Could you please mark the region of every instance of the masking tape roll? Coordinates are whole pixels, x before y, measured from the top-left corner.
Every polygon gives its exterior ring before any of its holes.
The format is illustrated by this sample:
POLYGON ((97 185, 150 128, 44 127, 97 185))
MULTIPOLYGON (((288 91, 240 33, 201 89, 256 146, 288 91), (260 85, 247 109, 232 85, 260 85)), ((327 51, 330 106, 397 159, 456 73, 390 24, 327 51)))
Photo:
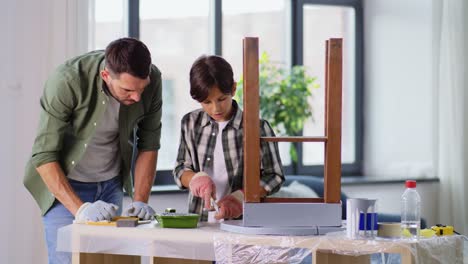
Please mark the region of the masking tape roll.
POLYGON ((378 229, 377 236, 382 237, 400 237, 401 235, 401 223, 397 222, 393 223, 378 223, 378 229))

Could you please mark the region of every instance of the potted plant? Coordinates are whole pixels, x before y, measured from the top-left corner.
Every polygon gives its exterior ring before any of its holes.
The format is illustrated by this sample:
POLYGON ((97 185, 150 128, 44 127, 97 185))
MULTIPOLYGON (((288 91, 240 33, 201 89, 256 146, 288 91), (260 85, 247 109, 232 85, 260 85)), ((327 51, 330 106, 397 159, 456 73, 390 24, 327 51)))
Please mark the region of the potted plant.
MULTIPOLYGON (((304 122, 309 118, 313 118, 313 110, 308 100, 312 95, 312 89, 320 88, 315 78, 308 75, 304 66, 294 66, 290 69, 286 69, 277 64, 272 63, 267 53, 263 52, 259 60, 259 75, 260 97, 260 114, 263 119, 268 120, 278 136, 299 136, 304 126, 304 122)), ((243 80, 242 76, 237 85, 237 92, 235 98, 242 107, 243 87, 243 80)), ((290 144, 290 150, 291 160, 297 164, 297 152, 295 144, 290 144)))

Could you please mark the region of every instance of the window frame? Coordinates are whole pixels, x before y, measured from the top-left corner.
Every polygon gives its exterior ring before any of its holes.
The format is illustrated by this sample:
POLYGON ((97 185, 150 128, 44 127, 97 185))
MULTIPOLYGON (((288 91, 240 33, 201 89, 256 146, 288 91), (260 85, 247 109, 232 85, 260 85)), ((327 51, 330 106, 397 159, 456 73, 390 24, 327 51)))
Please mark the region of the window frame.
MULTIPOLYGON (((354 8, 356 17, 355 26, 355 45, 356 49, 355 60, 355 126, 355 162, 342 164, 342 176, 362 176, 363 146, 363 103, 364 99, 363 78, 363 9, 361 0, 289 0, 291 34, 285 37, 289 37, 291 45, 290 58, 292 65, 303 65, 303 5, 319 5, 342 6, 354 8)), ((211 4, 210 8, 212 12, 210 30, 213 37, 212 50, 214 54, 222 56, 222 0, 211 0, 211 4)), ((296 142, 298 153, 298 163, 283 167, 285 174, 323 176, 324 170, 324 165, 314 165, 307 166, 302 164, 302 157, 303 153, 302 144, 296 142)), ((139 16, 139 0, 128 0, 128 37, 139 38, 140 21, 139 16)), ((155 179, 154 185, 174 185, 172 170, 159 170, 155 179)))

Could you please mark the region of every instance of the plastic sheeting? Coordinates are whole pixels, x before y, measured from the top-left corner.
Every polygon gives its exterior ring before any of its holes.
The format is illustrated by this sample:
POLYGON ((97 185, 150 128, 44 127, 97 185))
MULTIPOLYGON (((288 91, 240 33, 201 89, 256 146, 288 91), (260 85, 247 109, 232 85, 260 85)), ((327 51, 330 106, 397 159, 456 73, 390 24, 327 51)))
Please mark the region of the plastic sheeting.
POLYGON ((58 230, 58 236, 57 251, 72 252, 96 253, 126 255, 145 256, 154 256, 170 258, 179 258, 205 260, 215 260, 212 235, 221 232, 218 224, 206 224, 201 225, 197 228, 182 229, 168 228, 162 228, 155 222, 130 228, 121 228, 110 226, 97 226, 81 224, 74 224, 63 227, 58 230))
POLYGON ((265 236, 258 236, 234 234, 214 234, 214 241, 216 263, 312 263, 313 254, 317 251, 348 256, 372 255, 369 259, 371 263, 419 263, 424 264, 439 263, 443 264, 468 263, 468 247, 467 238, 463 236, 446 236, 420 239, 418 242, 399 239, 351 239, 347 238, 345 232, 337 232, 322 236, 307 237, 265 236))
POLYGON ((201 223, 197 229, 180 229, 162 228, 154 223, 131 228, 119 228, 108 226, 92 226, 75 224, 59 229, 58 236, 58 251, 150 256, 206 260, 214 260, 218 263, 311 263, 317 251, 350 256, 359 256, 373 254, 369 259, 373 263, 416 263, 431 264, 435 263, 448 264, 468 263, 468 248, 467 237, 459 236, 447 236, 422 239, 418 242, 385 239, 353 240, 347 238, 344 232, 331 233, 325 236, 284 236, 250 235, 225 232, 219 229, 219 224, 201 223))

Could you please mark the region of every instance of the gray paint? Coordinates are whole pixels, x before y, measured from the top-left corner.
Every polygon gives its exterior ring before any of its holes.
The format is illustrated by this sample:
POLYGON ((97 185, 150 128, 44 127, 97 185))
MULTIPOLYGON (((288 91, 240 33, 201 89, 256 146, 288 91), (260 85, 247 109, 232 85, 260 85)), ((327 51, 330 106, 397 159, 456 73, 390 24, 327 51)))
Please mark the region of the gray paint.
POLYGON ((341 226, 342 212, 341 204, 309 203, 244 203, 243 224, 244 226, 257 227, 300 227, 323 226, 341 226))

